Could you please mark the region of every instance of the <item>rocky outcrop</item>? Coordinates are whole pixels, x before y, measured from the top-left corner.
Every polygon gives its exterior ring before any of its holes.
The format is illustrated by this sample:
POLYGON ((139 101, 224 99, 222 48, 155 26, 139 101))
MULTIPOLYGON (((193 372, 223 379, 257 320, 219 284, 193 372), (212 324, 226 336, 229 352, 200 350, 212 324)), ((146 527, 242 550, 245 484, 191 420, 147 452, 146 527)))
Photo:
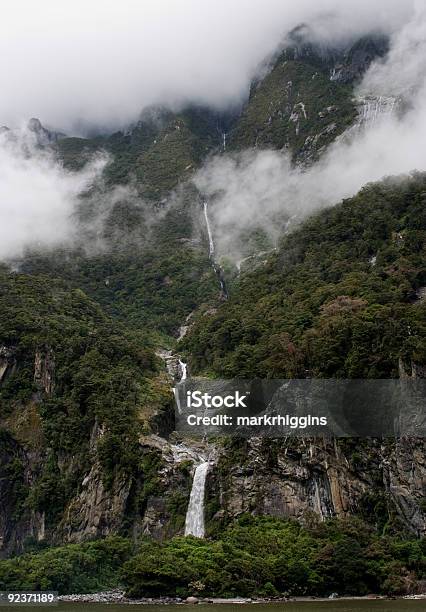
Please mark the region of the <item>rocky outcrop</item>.
MULTIPOLYGON (((340 517, 356 514, 373 523, 403 526, 419 536, 426 534, 424 499, 426 495, 426 439, 393 440, 360 440, 340 439, 268 440, 255 438, 214 446, 192 441, 169 441, 152 434, 140 439, 141 473, 136 477, 123 473, 116 476, 112 482, 105 483, 101 466, 95 454, 89 470, 83 477, 58 524, 46 526, 43 512, 27 512, 16 522, 13 517, 19 504, 17 480, 10 480, 10 466, 22 465, 21 483, 31 487, 37 465, 11 437, 6 450, 2 452, 0 474, 0 534, 3 556, 21 550, 28 538, 51 543, 78 542, 117 533, 124 533, 136 538, 144 534, 160 540, 183 532, 194 470, 201 460, 212 460, 206 481, 205 514, 207 535, 244 513, 292 518, 307 524, 335 516, 340 517)), ((96 424, 92 433, 91 452, 95 453, 97 440, 103 435, 103 428, 96 424)), ((64 474, 72 468, 69 457, 62 467, 64 474)))
POLYGON ((362 77, 375 59, 385 56, 389 48, 389 41, 387 37, 380 35, 372 35, 361 38, 355 41, 352 40, 343 45, 329 45, 318 42, 312 42, 316 37, 307 25, 301 25, 288 34, 286 52, 289 58, 296 59, 304 59, 316 64, 329 67, 330 73, 330 80, 345 84, 350 84, 362 78, 362 77))
POLYGON ((32 468, 38 462, 34 453, 26 453, 21 445, 9 434, 0 429, 0 559, 21 550, 29 539, 39 541, 44 538, 44 514, 24 507, 24 502, 28 491, 33 483, 34 475, 32 468))
POLYGON ((26 125, 21 129, 11 129, 6 126, 0 126, 0 137, 2 137, 4 142, 14 145, 21 146, 23 151, 27 154, 35 149, 39 149, 53 145, 63 138, 65 138, 65 134, 48 129, 42 125, 41 121, 37 118, 31 118, 26 125))
POLYGON ((383 483, 386 491, 393 502, 400 518, 404 524, 419 536, 424 536, 426 532, 425 516, 426 508, 424 504, 426 497, 426 440, 401 439, 389 448, 383 459, 383 483))
POLYGON ((27 128, 34 138, 35 142, 38 146, 45 146, 50 145, 56 142, 60 139, 65 137, 65 134, 53 131, 46 128, 42 125, 41 121, 37 118, 32 118, 28 121, 27 128))
POLYGON ((387 53, 389 46, 387 38, 380 36, 373 36, 360 39, 344 53, 341 61, 336 63, 331 72, 331 80, 337 81, 343 83, 351 83, 360 79, 370 66, 375 59, 382 57, 387 53))
POLYGON ((422 364, 418 364, 412 361, 408 364, 401 359, 399 359, 399 376, 402 380, 410 378, 417 378, 422 379, 426 378, 426 366, 422 364))
POLYGON ((100 465, 96 461, 81 483, 79 494, 71 501, 61 522, 54 534, 54 540, 58 542, 79 542, 90 539, 97 538, 120 532, 125 518, 126 506, 131 486, 131 480, 124 475, 116 478, 111 487, 107 488, 104 483, 100 465))
POLYGON ((47 396, 52 395, 54 388, 54 376, 55 364, 53 352, 49 347, 36 350, 34 364, 34 382, 38 388, 40 388, 47 396))
POLYGON ((385 504, 390 520, 395 516, 407 528, 419 535, 426 533, 425 515, 422 503, 426 493, 426 467, 425 462, 426 440, 390 441, 369 440, 352 444, 350 440, 301 440, 292 442, 252 439, 236 445, 234 449, 223 455, 209 477, 207 507, 212 511, 207 520, 228 522, 243 513, 264 514, 282 517, 291 517, 304 522, 316 515, 318 521, 332 516, 343 517, 350 514, 362 514, 372 511, 369 505, 377 504, 380 499, 385 504))
POLYGON ((8 347, 4 345, 0 347, 0 384, 5 381, 7 377, 15 372, 17 366, 17 362, 15 354, 15 349, 12 347, 8 347))

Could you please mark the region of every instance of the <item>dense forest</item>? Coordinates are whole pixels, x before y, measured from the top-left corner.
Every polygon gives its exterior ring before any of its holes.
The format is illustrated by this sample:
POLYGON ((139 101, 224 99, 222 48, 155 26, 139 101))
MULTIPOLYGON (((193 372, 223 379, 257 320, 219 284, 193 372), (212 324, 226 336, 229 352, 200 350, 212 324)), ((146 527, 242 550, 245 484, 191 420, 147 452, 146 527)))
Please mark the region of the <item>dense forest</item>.
POLYGON ((405 593, 425 571, 425 540, 403 539, 390 535, 378 536, 371 527, 359 520, 332 521, 303 528, 295 522, 269 518, 254 518, 246 514, 222 533, 220 539, 204 541, 193 537, 177 537, 162 543, 144 538, 135 549, 129 540, 117 537, 111 537, 101 541, 34 552, 0 563, 0 587, 4 589, 56 590, 61 594, 72 592, 86 592, 124 585, 128 597, 185 596, 195 594, 201 596, 257 596, 269 598, 288 596, 312 595, 323 596, 335 592, 351 595, 364 595, 372 592, 393 595, 405 593))
POLYGON ((426 175, 416 174, 409 178, 401 177, 366 186, 357 196, 310 218, 284 238, 277 252, 262 266, 244 275, 227 303, 214 316, 202 313, 183 344, 188 355, 193 372, 203 372, 224 377, 305 377, 396 378, 401 364, 411 374, 412 363, 424 365, 426 360, 426 303, 421 297, 421 290, 426 284, 425 235, 426 225, 426 175))

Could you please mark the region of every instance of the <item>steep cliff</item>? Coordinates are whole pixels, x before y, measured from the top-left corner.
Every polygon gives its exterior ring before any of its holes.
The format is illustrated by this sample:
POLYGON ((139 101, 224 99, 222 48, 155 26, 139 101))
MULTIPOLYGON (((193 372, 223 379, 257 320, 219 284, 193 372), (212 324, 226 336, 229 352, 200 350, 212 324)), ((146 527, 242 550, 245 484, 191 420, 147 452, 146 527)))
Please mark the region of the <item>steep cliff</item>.
POLYGON ((167 383, 148 337, 135 331, 131 333, 106 316, 98 306, 78 290, 70 290, 63 283, 44 277, 22 275, 1 270, 1 336, 0 429, 1 433, 0 526, 2 544, 1 555, 21 551, 29 541, 42 542, 72 541, 119 531, 127 518, 131 488, 144 479, 139 438, 146 430, 166 433, 172 428, 171 401, 167 383))
POLYGON ((390 532, 407 529, 420 537, 425 535, 425 486, 426 482, 425 439, 391 441, 387 440, 317 439, 290 442, 253 439, 247 441, 235 440, 226 446, 216 465, 210 474, 208 484, 207 517, 210 533, 217 535, 226 524, 244 513, 293 518, 305 524, 333 517, 359 516, 382 531, 390 532))

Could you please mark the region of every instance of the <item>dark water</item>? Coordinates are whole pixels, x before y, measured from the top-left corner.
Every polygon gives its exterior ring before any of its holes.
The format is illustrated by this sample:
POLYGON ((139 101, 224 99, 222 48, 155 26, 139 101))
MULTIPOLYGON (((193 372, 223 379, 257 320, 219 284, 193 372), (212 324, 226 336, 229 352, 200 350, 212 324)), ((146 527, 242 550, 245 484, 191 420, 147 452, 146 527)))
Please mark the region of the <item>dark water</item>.
POLYGON ((53 612, 92 612, 139 612, 233 612, 237 611, 242 612, 298 612, 411 612, 419 612, 426 609, 426 600, 401 600, 383 601, 379 600, 341 601, 294 602, 271 604, 224 604, 206 605, 202 604, 194 605, 155 605, 87 603, 61 603, 57 606, 41 607, 35 608, 40 612, 46 610, 53 612))

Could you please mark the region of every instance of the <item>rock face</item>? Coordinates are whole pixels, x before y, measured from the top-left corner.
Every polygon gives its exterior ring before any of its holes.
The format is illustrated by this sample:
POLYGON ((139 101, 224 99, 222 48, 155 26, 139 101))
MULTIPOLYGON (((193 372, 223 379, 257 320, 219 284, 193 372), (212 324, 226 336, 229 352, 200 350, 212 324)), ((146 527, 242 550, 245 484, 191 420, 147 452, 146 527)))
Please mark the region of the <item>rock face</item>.
POLYGON ((301 521, 320 520, 333 516, 341 517, 352 514, 363 514, 370 520, 377 522, 384 518, 374 515, 374 508, 384 508, 389 521, 398 520, 418 536, 426 532, 424 508, 422 504, 426 491, 425 440, 401 440, 397 442, 373 440, 354 443, 349 440, 332 441, 322 440, 295 441, 289 445, 282 441, 251 439, 223 455, 210 475, 207 507, 211 509, 206 521, 229 521, 243 513, 265 514, 280 517, 291 517, 301 521))
MULTIPOLYGON (((49 450, 36 440, 43 436, 39 407, 45 399, 56 416, 73 410, 72 404, 55 403, 61 365, 57 356, 55 384, 55 355, 49 346, 41 346, 28 356, 32 406, 19 406, 19 415, 6 415, 0 431, 0 557, 22 551, 29 539, 49 543, 78 542, 120 532, 138 538, 142 533, 159 539, 183 533, 195 467, 206 455, 207 445, 173 440, 169 435, 173 424, 162 414, 150 433, 137 439, 138 467, 134 473, 115 472, 113 447, 107 459, 113 464, 107 480, 98 447, 107 429, 99 420, 87 426, 87 455, 77 457, 64 448, 43 486, 65 482, 68 487, 64 511, 49 514, 49 496, 45 512, 23 505, 23 500, 37 482, 42 466, 50 463, 49 450)), ((373 523, 393 525, 399 523, 418 535, 425 534, 426 441, 417 439, 401 440, 260 440, 254 438, 216 445, 207 476, 204 501, 207 534, 246 512, 293 518, 303 522, 324 520, 328 517, 360 514, 373 523)), ((367 127, 383 110, 393 112, 394 100, 365 99, 357 110, 349 85, 361 78, 373 59, 384 54, 388 43, 383 39, 364 39, 344 49, 331 49, 308 43, 303 27, 294 32, 288 44, 262 79, 253 85, 246 107, 222 147, 236 150, 255 146, 292 151, 296 162, 311 162, 356 120, 358 112, 367 127)), ((146 195, 158 200, 196 167, 198 157, 192 149, 192 124, 199 120, 200 111, 193 110, 183 118, 150 109, 124 138, 144 154, 134 156, 150 188, 146 195), (171 173, 170 151, 177 149, 177 171, 171 173)), ((58 142, 63 135, 46 129, 35 117, 26 126, 31 143, 41 148, 58 142)), ((14 346, 0 346, 0 386, 23 365, 14 346)), ((186 366, 170 350, 157 353, 164 361, 170 377, 169 387, 186 376, 186 366)), ((201 142, 207 151, 223 143, 216 115, 205 115, 206 133, 201 142)), ((425 377, 425 366, 400 363, 400 377, 425 377)), ((0 127, 2 138, 17 138, 15 131, 0 127)), ((190 315, 180 330, 179 339, 183 338, 190 323, 190 315)), ((167 274, 162 281, 163 289, 171 285, 173 279, 167 274)), ((420 288, 417 297, 418 302, 425 300, 425 287, 420 288)), ((180 239, 191 246, 190 237, 180 239)))
MULTIPOLYGON (((333 516, 342 517, 353 514, 360 514, 369 521, 377 524, 402 525, 420 537, 426 533, 424 500, 426 491, 426 440, 378 441, 324 440, 280 441, 252 439, 233 443, 233 447, 214 449, 215 456, 207 478, 205 499, 207 535, 244 513, 294 518, 305 523, 321 521, 333 516)), ((157 436, 149 436, 141 442, 141 458, 147 467, 143 478, 137 483, 123 475, 107 486, 103 481, 100 466, 95 461, 80 483, 78 491, 58 524, 46 526, 44 513, 28 512, 18 523, 12 519, 18 500, 7 474, 11 465, 21 462, 23 482, 31 484, 35 460, 12 440, 2 446, 0 477, 0 539, 2 556, 21 550, 27 538, 54 543, 78 542, 115 533, 130 533, 135 537, 144 534, 160 539, 184 532, 185 517, 195 466, 206 449, 171 443, 157 436)), ((92 444, 103 433, 99 426, 92 433, 92 444)))
MULTIPOLYGON (((20 492, 28 491, 36 479, 41 463, 47 460, 43 454, 23 446, 7 433, 0 437, 0 558, 21 552, 30 540, 42 541, 55 545, 78 542, 123 532, 134 537, 144 534, 160 539, 183 532, 194 467, 199 458, 197 452, 180 444, 172 444, 154 434, 140 440, 141 471, 135 480, 135 475, 119 474, 111 481, 106 481, 96 451, 97 443, 105 433, 104 428, 96 424, 92 431, 89 453, 91 457, 72 497, 61 515, 51 518, 40 512, 21 508, 20 492)), ((64 453, 60 466, 62 478, 76 478, 79 472, 73 458, 64 453)))
POLYGON ((22 497, 21 493, 26 487, 30 487, 33 480, 33 474, 31 468, 33 462, 37 462, 35 455, 30 453, 26 453, 13 437, 4 432, 0 432, 0 558, 6 557, 11 553, 21 550, 28 539, 39 541, 44 539, 44 514, 30 510, 21 516, 19 520, 15 519, 22 502, 22 497))
POLYGON ((3 345, 4 346, 0 346, 0 384, 5 380, 8 375, 12 374, 15 370, 17 365, 14 348, 3 345))
POLYGON ((363 38, 357 42, 347 50, 344 53, 341 61, 336 63, 332 70, 331 79, 342 83, 351 83, 361 78, 373 61, 379 57, 383 57, 388 52, 388 40, 384 37, 369 37, 363 38))
POLYGON ((34 383, 48 396, 52 395, 54 388, 54 373, 55 365, 53 353, 49 347, 44 349, 38 349, 35 354, 34 369, 34 383))
POLYGON ((38 146, 46 146, 54 143, 65 136, 64 134, 58 132, 52 131, 44 127, 41 122, 38 118, 31 118, 28 123, 27 126, 28 131, 33 135, 38 146))
POLYGON ((120 532, 124 518, 131 485, 130 479, 123 477, 116 479, 111 488, 107 488, 103 482, 100 467, 96 462, 88 473, 83 479, 80 492, 70 503, 64 516, 55 533, 55 541, 60 542, 78 542, 93 538, 97 538, 120 532))
POLYGON ((41 122, 38 118, 31 118, 23 129, 11 129, 6 126, 0 126, 0 136, 4 142, 20 146, 25 153, 27 154, 35 149, 39 149, 53 145, 66 136, 63 133, 50 130, 43 126, 41 122))

